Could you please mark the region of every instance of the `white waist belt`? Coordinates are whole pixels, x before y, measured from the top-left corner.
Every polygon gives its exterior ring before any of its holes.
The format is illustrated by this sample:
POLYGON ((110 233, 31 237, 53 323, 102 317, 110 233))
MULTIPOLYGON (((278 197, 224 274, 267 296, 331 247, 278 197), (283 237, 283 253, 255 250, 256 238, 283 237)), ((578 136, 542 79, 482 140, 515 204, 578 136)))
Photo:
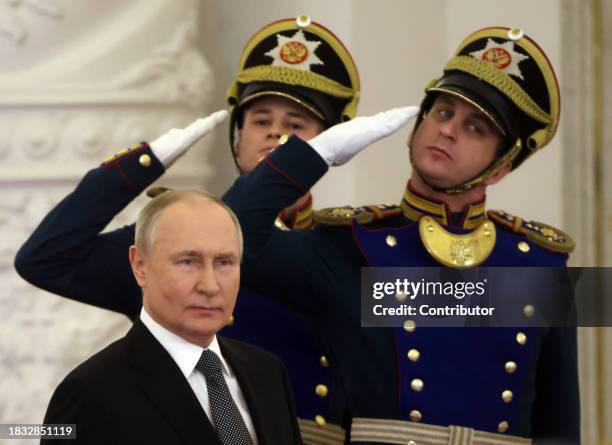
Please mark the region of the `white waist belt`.
POLYGON ((481 431, 470 428, 451 425, 447 427, 399 420, 366 418, 354 418, 352 424, 350 442, 376 442, 388 444, 411 445, 526 445, 533 444, 531 439, 481 431))
POLYGON ((340 445, 344 444, 346 434, 344 429, 337 425, 328 423, 322 426, 317 425, 313 420, 298 419, 300 430, 304 444, 307 445, 340 445))

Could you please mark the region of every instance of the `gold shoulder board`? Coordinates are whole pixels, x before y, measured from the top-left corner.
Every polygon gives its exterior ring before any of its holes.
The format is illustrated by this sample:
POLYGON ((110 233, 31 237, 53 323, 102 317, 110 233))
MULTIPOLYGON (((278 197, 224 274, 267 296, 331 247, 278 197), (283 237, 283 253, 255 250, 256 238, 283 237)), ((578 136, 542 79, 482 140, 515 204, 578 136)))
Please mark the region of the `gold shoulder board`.
POLYGON ((105 158, 103 162, 102 161, 102 166, 108 165, 110 163, 128 154, 135 150, 141 149, 143 146, 143 144, 137 144, 127 148, 125 148, 120 150, 116 153, 105 158))
POLYGON ((487 212, 488 217, 496 224, 510 231, 524 235, 531 241, 540 246, 549 250, 560 253, 569 253, 573 251, 575 247, 575 242, 568 234, 554 227, 540 222, 532 221, 525 221, 521 217, 512 215, 500 210, 491 210, 487 212))
POLYGON ((363 224, 373 221, 387 218, 398 215, 402 212, 398 205, 390 204, 383 204, 379 205, 370 205, 358 207, 352 207, 348 206, 322 209, 314 212, 314 219, 317 224, 332 226, 338 226, 351 225, 353 220, 363 224))

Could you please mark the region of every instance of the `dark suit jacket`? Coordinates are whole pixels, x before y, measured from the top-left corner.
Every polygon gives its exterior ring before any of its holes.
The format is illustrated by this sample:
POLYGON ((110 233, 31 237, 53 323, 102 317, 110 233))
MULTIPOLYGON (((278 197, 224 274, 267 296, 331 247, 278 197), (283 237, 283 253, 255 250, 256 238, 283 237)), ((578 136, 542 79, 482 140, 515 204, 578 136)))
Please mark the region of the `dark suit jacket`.
MULTIPOLYGON (((139 319, 124 338, 120 339, 81 364, 63 380, 52 396, 45 418, 45 423, 76 423, 76 441, 71 440, 70 444, 187 444, 198 445, 219 443, 214 429, 184 376, 172 358, 139 319)), ((289 382, 284 366, 276 357, 262 350, 238 341, 218 337, 222 353, 236 375, 254 424, 258 440, 261 445, 274 444, 284 445, 301 443, 289 382)), ((42 444, 52 444, 55 440, 42 440, 42 444)))

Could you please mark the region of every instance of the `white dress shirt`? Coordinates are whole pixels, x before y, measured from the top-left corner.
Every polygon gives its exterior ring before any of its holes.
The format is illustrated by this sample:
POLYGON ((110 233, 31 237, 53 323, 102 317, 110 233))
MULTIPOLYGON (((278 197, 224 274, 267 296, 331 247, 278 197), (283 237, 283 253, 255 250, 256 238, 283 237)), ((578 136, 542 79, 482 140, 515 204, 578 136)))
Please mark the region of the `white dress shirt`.
POLYGON ((143 307, 141 311, 140 318, 143 323, 171 356, 187 380, 210 421, 214 426, 208 395, 205 377, 195 367, 204 349, 211 349, 220 359, 223 376, 229 389, 231 396, 238 408, 253 441, 254 445, 258 443, 253 423, 245 400, 235 375, 221 353, 218 341, 215 335, 208 348, 203 348, 188 341, 170 331, 152 319, 143 307))

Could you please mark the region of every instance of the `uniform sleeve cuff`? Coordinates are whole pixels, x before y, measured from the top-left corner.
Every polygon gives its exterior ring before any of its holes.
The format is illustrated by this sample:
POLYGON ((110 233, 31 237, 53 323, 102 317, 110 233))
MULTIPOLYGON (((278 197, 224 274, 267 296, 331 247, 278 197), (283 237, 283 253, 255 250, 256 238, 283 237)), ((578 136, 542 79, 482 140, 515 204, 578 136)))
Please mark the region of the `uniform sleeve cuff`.
POLYGON ((300 188, 305 192, 309 190, 327 171, 329 167, 323 158, 306 142, 296 136, 292 136, 267 158, 267 162, 274 168, 278 170, 288 177, 300 188))

